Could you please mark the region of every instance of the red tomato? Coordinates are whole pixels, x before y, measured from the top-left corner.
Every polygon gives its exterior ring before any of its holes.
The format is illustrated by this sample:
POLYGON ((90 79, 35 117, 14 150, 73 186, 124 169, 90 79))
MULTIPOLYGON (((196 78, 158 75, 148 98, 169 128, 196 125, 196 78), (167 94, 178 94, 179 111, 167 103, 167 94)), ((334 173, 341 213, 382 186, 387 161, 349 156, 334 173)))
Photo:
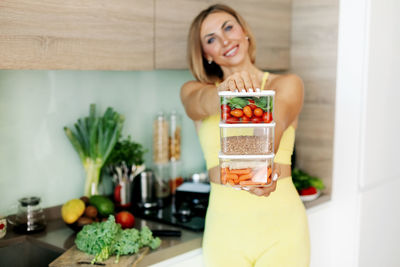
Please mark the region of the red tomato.
POLYGON ((246 106, 243 108, 243 112, 247 117, 251 118, 253 114, 252 109, 251 110, 250 106, 246 106))
POLYGON ((239 122, 239 118, 235 117, 229 117, 231 118, 226 119, 226 123, 232 123, 230 124, 238 123, 239 122))
POLYGON ((254 117, 251 119, 252 123, 261 123, 262 121, 263 120, 259 117, 254 117))
POLYGON ((247 123, 251 121, 251 118, 247 117, 248 116, 243 116, 242 118, 242 122, 245 123, 247 123))
POLYGON ((264 113, 262 109, 260 108, 256 108, 254 111, 254 115, 258 117, 261 117, 263 114, 264 113))
POLYGON ((121 225, 122 229, 131 228, 134 226, 134 221, 135 221, 134 217, 130 212, 126 211, 122 211, 116 214, 116 223, 118 223, 121 225))
POLYGON ((300 190, 300 195, 313 195, 317 193, 317 189, 314 187, 310 186, 310 187, 300 190))
POLYGON ((231 111, 230 114, 235 117, 238 118, 242 117, 243 115, 243 110, 241 109, 235 109, 231 111))
POLYGON ((221 111, 223 111, 227 113, 229 113, 231 110, 230 106, 226 104, 222 104, 221 107, 221 111))
POLYGON ((248 100, 250 104, 248 106, 253 110, 254 110, 258 107, 254 104, 254 100, 250 99, 248 100))
POLYGON ((268 123, 272 122, 273 118, 272 117, 272 113, 270 112, 265 112, 262 117, 262 118, 265 123, 268 123))

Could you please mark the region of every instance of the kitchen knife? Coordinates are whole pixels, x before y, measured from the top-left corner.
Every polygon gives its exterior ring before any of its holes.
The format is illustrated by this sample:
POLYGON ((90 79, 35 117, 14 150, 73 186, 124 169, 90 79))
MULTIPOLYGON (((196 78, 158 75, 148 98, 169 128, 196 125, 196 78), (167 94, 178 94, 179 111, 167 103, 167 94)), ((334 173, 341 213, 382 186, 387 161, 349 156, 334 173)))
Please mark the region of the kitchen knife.
POLYGON ((153 236, 158 237, 180 237, 181 235, 181 231, 179 230, 151 230, 153 234, 153 236))

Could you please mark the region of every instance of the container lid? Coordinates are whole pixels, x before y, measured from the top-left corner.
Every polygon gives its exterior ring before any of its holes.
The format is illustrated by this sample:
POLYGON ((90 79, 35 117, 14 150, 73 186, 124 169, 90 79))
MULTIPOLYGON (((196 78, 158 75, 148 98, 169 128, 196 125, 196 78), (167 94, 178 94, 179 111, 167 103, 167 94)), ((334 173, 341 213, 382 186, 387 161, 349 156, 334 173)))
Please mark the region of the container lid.
POLYGON ((226 155, 220 152, 219 154, 219 158, 224 159, 270 159, 274 158, 275 154, 261 155, 226 155))
POLYGON ((38 197, 25 197, 20 199, 19 200, 19 201, 22 207, 33 206, 38 205, 40 201, 40 198, 38 197))
POLYGON ((219 125, 220 128, 271 128, 275 127, 275 122, 267 123, 231 123, 231 124, 220 122, 219 125))
POLYGON ((268 96, 273 96, 275 95, 275 91, 271 90, 262 90, 264 91, 256 92, 239 92, 225 91, 221 91, 217 94, 220 96, 224 96, 241 97, 248 97, 255 96, 253 97, 268 96))

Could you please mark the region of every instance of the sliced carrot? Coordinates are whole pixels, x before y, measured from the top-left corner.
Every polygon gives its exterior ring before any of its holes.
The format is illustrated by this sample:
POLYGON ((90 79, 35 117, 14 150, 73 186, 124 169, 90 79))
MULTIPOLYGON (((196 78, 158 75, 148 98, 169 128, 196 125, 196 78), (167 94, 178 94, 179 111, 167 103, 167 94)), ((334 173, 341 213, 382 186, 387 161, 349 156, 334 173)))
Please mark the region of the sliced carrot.
POLYGON ((243 181, 251 179, 253 177, 252 173, 248 173, 250 174, 243 174, 239 176, 239 181, 243 181))
POLYGON ((229 179, 228 182, 230 184, 233 186, 236 185, 233 180, 229 179))
POLYGON ((261 182, 247 181, 240 181, 240 185, 242 186, 257 185, 263 185, 267 184, 265 182, 261 182))
POLYGON ((252 171, 251 170, 250 168, 245 168, 247 169, 234 169, 230 171, 230 173, 242 175, 243 174, 248 174, 252 171))
POLYGON ((238 175, 236 174, 228 173, 226 176, 228 180, 237 180, 238 179, 238 175))

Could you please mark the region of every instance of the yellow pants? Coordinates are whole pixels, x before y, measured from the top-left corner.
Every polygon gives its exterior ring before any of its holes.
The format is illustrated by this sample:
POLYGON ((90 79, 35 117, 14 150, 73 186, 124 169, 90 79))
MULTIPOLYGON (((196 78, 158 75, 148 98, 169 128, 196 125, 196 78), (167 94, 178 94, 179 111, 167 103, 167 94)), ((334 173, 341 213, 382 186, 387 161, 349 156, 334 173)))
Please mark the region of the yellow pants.
POLYGON ((225 267, 245 267, 249 266, 262 267, 309 267, 310 250, 308 226, 304 205, 301 201, 290 177, 279 179, 276 190, 268 197, 259 197, 248 192, 237 190, 217 184, 211 183, 210 201, 206 217, 206 223, 203 241, 203 252, 206 266, 225 267))

